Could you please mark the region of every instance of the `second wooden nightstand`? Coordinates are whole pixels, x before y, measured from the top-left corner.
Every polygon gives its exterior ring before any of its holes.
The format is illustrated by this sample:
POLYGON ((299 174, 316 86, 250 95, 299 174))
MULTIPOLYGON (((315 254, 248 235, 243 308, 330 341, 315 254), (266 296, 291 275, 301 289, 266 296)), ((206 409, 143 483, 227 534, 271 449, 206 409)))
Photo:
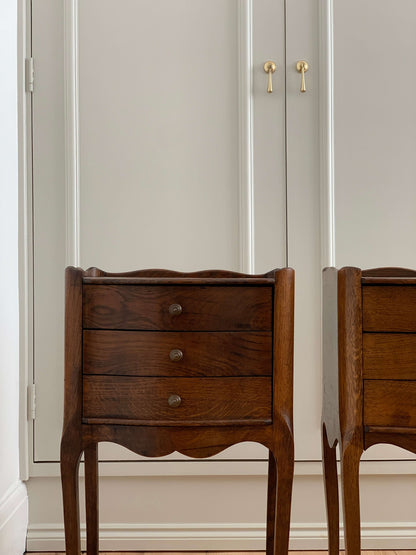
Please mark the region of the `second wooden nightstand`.
POLYGON ((340 446, 341 479, 344 511, 344 531, 347 554, 360 555, 359 463, 363 451, 372 445, 379 443, 393 444, 416 453, 416 271, 398 268, 381 268, 369 270, 347 267, 340 270, 328 268, 323 272, 324 308, 324 335, 323 416, 322 423, 324 474, 326 493, 330 555, 339 553, 339 509, 336 455, 336 444, 340 446))

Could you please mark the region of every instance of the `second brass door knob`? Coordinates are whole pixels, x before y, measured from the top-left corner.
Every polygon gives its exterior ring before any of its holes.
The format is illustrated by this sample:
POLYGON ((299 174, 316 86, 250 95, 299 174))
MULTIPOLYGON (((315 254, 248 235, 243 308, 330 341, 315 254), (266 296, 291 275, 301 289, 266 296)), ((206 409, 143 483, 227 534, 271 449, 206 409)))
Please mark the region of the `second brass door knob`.
POLYGON ((308 63, 304 60, 301 60, 297 62, 296 67, 297 71, 302 74, 301 75, 301 83, 300 92, 306 92, 305 73, 306 72, 308 71, 309 67, 308 63))

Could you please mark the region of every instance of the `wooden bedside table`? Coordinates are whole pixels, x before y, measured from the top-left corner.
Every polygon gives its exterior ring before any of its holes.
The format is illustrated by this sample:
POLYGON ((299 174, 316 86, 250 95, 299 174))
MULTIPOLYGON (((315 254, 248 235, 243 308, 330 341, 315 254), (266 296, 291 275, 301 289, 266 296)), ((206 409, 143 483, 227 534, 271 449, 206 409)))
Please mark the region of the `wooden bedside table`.
POLYGON ((360 550, 359 463, 363 451, 372 445, 379 443, 393 444, 416 453, 416 271, 398 268, 382 268, 367 270, 348 267, 338 270, 329 267, 323 271, 324 308, 323 313, 324 340, 323 399, 323 414, 322 425, 324 476, 326 495, 330 554, 339 553, 339 510, 336 456, 336 444, 340 445, 341 478, 343 501, 346 550, 348 554, 358 555, 360 550))
POLYGON ((70 267, 66 271, 65 386, 64 424, 61 446, 61 470, 67 555, 80 555, 78 471, 81 454, 85 455, 86 510, 88 555, 98 554, 98 478, 97 445, 101 440, 115 442, 141 455, 157 457, 177 451, 192 457, 209 457, 238 442, 255 441, 269 448, 267 519, 267 554, 284 555, 288 550, 291 497, 294 460, 293 433, 293 332, 294 272, 290 269, 275 270, 259 277, 222 271, 208 271, 185 274, 162 270, 137 271, 125 274, 110 274, 94 268, 86 271, 70 267))

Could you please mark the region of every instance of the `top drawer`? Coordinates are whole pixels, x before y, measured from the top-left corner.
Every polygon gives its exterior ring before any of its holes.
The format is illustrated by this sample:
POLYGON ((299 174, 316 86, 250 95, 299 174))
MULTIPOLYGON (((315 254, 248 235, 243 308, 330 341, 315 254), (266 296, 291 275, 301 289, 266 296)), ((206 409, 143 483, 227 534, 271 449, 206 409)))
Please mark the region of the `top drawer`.
POLYGON ((198 330, 202 331, 215 330, 223 331, 242 330, 272 330, 272 302, 273 294, 271 286, 200 286, 117 285, 83 285, 83 328, 154 330, 198 330))
POLYGON ((370 332, 376 331, 383 332, 416 332, 416 285, 402 285, 404 286, 392 285, 383 286, 375 285, 365 285, 362 287, 363 307, 363 331, 370 332))

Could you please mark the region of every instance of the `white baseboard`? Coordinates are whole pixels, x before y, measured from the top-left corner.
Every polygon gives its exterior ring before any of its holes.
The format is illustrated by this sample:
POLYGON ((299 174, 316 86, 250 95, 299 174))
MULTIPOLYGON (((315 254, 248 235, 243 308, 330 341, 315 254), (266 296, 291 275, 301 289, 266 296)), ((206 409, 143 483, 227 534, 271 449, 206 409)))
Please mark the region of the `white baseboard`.
POLYGON ((6 555, 22 555, 25 551, 27 527, 28 523, 28 500, 26 486, 21 482, 17 482, 15 486, 9 489, 0 501, 0 553, 6 555))
MULTIPOLYGON (((193 524, 103 524, 100 528, 100 546, 101 550, 174 551, 224 551, 265 550, 265 524, 249 523, 193 524)), ((363 523, 362 528, 362 548, 367 549, 414 549, 416 545, 416 522, 391 522, 389 523, 363 523)), ((295 523, 291 525, 290 550, 327 550, 327 532, 326 523, 295 523)), ((28 531, 27 550, 64 551, 64 530, 62 525, 56 524, 46 525, 31 525, 28 531)), ((85 525, 81 531, 83 545, 85 545, 85 525)))
MULTIPOLYGON (((99 470, 99 477, 162 476, 267 476, 268 465, 267 460, 213 460, 194 460, 178 461, 174 460, 156 461, 150 459, 145 461, 134 461, 130 460, 118 461, 100 461, 99 470)), ((416 475, 416 460, 404 460, 363 460, 360 464, 360 476, 365 475, 375 476, 382 475, 416 475)), ((30 466, 30 477, 60 477, 60 466, 58 462, 32 462, 30 466)), ((294 476, 322 476, 322 461, 295 461, 294 476)), ((84 466, 81 462, 80 469, 80 476, 83 476, 84 466)))
MULTIPOLYGON (((256 549, 262 548, 264 543, 265 529, 263 525, 251 524, 191 524, 104 524, 100 526, 100 550, 174 551, 189 550, 195 551, 256 549)), ((29 526, 28 535, 28 549, 59 550, 64 549, 64 534, 63 527, 59 525, 42 526, 38 525, 29 526)), ((81 530, 82 545, 85 545, 85 525, 81 530)))

